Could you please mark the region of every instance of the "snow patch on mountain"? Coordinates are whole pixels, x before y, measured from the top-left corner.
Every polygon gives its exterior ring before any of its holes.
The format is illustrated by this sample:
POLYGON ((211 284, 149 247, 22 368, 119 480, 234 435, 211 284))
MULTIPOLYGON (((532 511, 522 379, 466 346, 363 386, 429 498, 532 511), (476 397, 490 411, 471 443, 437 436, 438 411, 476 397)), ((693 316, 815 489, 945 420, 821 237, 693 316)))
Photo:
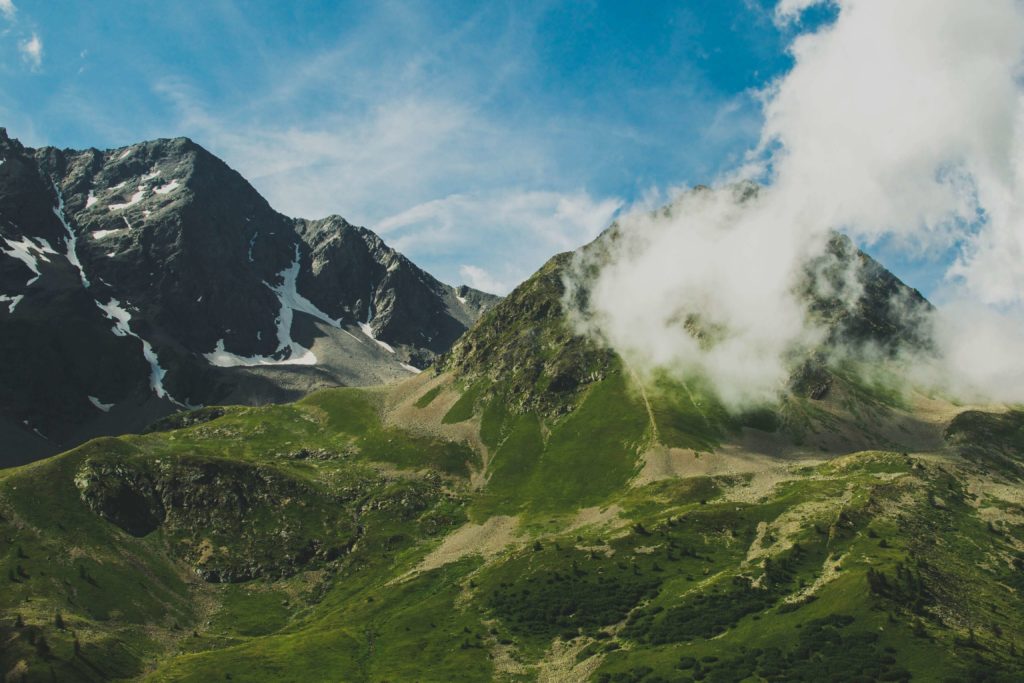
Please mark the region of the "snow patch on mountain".
POLYGON ((172 181, 166 184, 156 188, 154 188, 153 193, 160 195, 164 195, 168 194, 180 186, 178 179, 173 179, 172 181))
POLYGON ((279 285, 264 284, 277 295, 281 309, 276 320, 278 344, 275 354, 288 354, 282 359, 264 356, 242 356, 226 351, 223 339, 219 339, 213 352, 203 355, 214 366, 223 367, 269 365, 315 365, 318 361, 313 352, 301 346, 291 338, 291 328, 295 311, 305 313, 336 328, 341 329, 341 320, 332 318, 297 291, 297 279, 300 268, 300 250, 296 244, 292 264, 277 274, 281 281, 279 285))
POLYGON ((293 341, 289 342, 288 348, 291 352, 286 359, 278 359, 266 356, 243 356, 226 351, 223 339, 219 339, 213 352, 203 355, 211 365, 219 367, 245 367, 283 365, 316 365, 318 360, 312 351, 305 349, 293 341))
MULTIPOLYGON (((360 343, 360 339, 343 328, 341 319, 333 318, 300 293, 297 288, 297 280, 301 265, 301 256, 299 246, 295 244, 293 262, 277 275, 281 282, 275 285, 265 282, 266 286, 277 295, 281 311, 276 319, 278 346, 274 356, 242 356, 226 350, 223 338, 218 341, 213 351, 202 355, 211 365, 222 367, 281 365, 315 365, 318 361, 314 353, 294 341, 290 335, 295 312, 301 312, 344 332, 360 343)), ((364 334, 393 355, 396 351, 387 343, 376 339, 368 323, 358 323, 364 334)), ((249 261, 252 261, 252 247, 258 235, 254 235, 250 241, 249 261)), ((411 372, 418 372, 418 369, 402 365, 411 372)))
POLYGON ((278 295, 283 307, 287 307, 293 311, 301 311, 330 325, 337 328, 341 328, 341 320, 332 318, 297 291, 297 279, 300 268, 300 254, 298 245, 295 245, 293 264, 277 275, 282 279, 282 284, 278 286, 267 286, 278 295))
POLYGON ((85 208, 89 208, 95 204, 99 201, 95 195, 93 190, 90 190, 87 196, 85 208))
POLYGON ((114 211, 123 210, 137 204, 142 201, 148 189, 148 187, 144 185, 140 185, 136 192, 131 196, 127 202, 116 204, 110 204, 108 207, 109 211, 114 211))
POLYGON ((278 354, 286 349, 291 349, 290 357, 302 356, 306 353, 313 355, 291 339, 291 326, 295 311, 301 311, 333 326, 340 328, 341 322, 332 318, 322 311, 297 291, 297 279, 300 267, 300 255, 299 246, 295 245, 293 262, 289 267, 280 272, 278 276, 282 281, 280 285, 272 285, 265 283, 278 297, 280 304, 280 312, 277 320, 278 354))
POLYGON ((114 321, 114 326, 112 330, 116 336, 136 336, 130 329, 130 324, 131 314, 123 307, 117 299, 112 299, 105 304, 101 304, 98 300, 94 303, 103 311, 108 318, 114 321))
POLYGON ((59 204, 51 210, 60 221, 64 227, 67 233, 65 240, 67 249, 65 256, 70 263, 77 268, 84 287, 90 287, 90 282, 87 277, 83 266, 77 254, 77 236, 67 220, 65 213, 63 195, 55 182, 53 186, 59 204))
POLYGON ((111 408, 116 404, 112 403, 102 403, 99 398, 98 398, 89 394, 88 399, 95 407, 103 412, 109 412, 111 408))
POLYGON ((8 249, 0 248, 3 253, 24 263, 35 275, 26 282, 26 286, 33 284, 41 275, 38 264, 39 257, 48 262, 45 252, 56 253, 43 241, 44 247, 24 236, 17 240, 13 240, 9 238, 4 238, 4 242, 8 245, 8 249))
POLYGON ((393 354, 396 353, 394 348, 387 343, 376 338, 373 330, 370 324, 360 322, 359 326, 363 333, 381 347, 389 352, 393 354))
POLYGON ((371 287, 371 293, 369 299, 366 322, 360 322, 358 324, 362 333, 382 348, 391 353, 396 354, 394 348, 384 341, 377 339, 371 324, 373 322, 375 315, 373 303, 376 292, 376 287, 371 287))
POLYGON ((120 228, 118 229, 102 230, 94 231, 88 234, 93 238, 100 240, 108 237, 112 235, 120 234, 126 232, 129 228, 120 228))
POLYGON ((12 295, 14 296, 0 294, 0 302, 5 302, 9 303, 8 309, 9 313, 13 314, 18 303, 23 299, 23 295, 12 295))
POLYGON ((160 366, 158 356, 150 343, 132 331, 130 327, 131 314, 118 300, 112 298, 105 305, 96 300, 96 305, 110 319, 114 321, 113 331, 116 336, 130 336, 139 340, 142 344, 144 357, 150 366, 150 389, 160 398, 165 398, 180 406, 184 405, 172 397, 166 390, 163 383, 166 370, 160 366))

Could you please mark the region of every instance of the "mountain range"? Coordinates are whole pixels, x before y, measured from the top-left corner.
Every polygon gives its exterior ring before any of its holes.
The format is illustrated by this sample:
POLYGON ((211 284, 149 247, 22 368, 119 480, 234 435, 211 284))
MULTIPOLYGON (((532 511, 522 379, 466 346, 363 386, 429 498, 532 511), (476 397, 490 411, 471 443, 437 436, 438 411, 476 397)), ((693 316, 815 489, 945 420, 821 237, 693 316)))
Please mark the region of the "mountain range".
POLYGON ((0 367, 0 466, 20 463, 67 449, 93 436, 138 431, 156 419, 181 408, 220 403, 260 403, 293 400, 320 386, 381 384, 418 372, 453 343, 498 298, 469 288, 444 285, 369 232, 334 215, 320 220, 291 219, 275 211, 244 178, 202 147, 185 138, 158 140, 106 151, 26 148, 0 129, 0 342, 5 362, 0 367))
MULTIPOLYGON (((0 669, 9 680, 284 681, 580 681, 639 683, 707 681, 1017 681, 1024 677, 1024 492, 1024 412, 1010 406, 970 405, 911 383, 899 369, 906 357, 933 354, 929 302, 838 233, 805 269, 798 291, 810 317, 825 331, 817 346, 793 351, 787 381, 773 402, 731 410, 699 373, 638 373, 623 356, 573 325, 573 316, 587 313, 587 279, 617 247, 614 226, 578 252, 557 255, 501 301, 481 301, 482 314, 457 340, 430 350, 431 366, 383 386, 321 388, 290 404, 213 406, 182 410, 155 422, 147 433, 98 438, 37 463, 0 470, 0 571, 8 577, 0 599, 0 669), (857 297, 851 301, 834 284, 853 275, 857 297)), ((273 356, 279 347, 247 346, 211 325, 202 353, 273 356)), ((715 331, 694 311, 679 320, 699 341, 714 343, 715 331)), ((299 277, 302 297, 318 310, 329 304, 299 277)), ((45 235, 56 254, 24 247, 70 263, 67 280, 83 276, 45 235)), ((274 296, 290 288, 287 274, 262 286, 274 296)), ((325 328, 356 334, 367 310, 355 305, 355 326, 325 328)), ((270 274, 291 268, 285 239, 285 255, 266 266, 270 274)), ((291 353, 311 348, 294 332, 291 353)), ((183 399, 190 395, 168 381, 164 389, 183 399)))

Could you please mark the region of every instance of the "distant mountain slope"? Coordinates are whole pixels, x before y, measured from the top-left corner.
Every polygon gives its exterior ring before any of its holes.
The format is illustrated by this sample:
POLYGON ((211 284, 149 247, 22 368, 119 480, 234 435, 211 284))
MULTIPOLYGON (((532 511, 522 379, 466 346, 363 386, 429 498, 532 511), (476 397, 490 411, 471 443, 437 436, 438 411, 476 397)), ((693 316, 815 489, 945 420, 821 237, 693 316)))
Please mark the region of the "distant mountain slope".
POLYGON ((0 421, 0 467, 56 452, 94 435, 140 429, 154 418, 185 406, 222 402, 251 403, 295 399, 316 386, 378 384, 414 374, 447 348, 497 298, 468 288, 444 285, 383 243, 375 234, 335 216, 313 222, 279 215, 238 173, 189 139, 158 140, 109 151, 26 148, 0 131, 0 421))

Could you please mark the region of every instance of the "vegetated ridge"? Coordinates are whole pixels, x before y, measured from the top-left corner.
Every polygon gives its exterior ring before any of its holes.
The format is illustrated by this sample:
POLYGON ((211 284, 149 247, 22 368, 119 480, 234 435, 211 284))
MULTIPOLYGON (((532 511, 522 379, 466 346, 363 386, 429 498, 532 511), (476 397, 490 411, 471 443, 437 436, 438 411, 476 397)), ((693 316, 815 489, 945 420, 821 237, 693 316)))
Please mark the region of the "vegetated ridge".
MULTIPOLYGON (((774 404, 737 414, 727 410, 702 378, 639 377, 615 353, 574 333, 565 316, 564 271, 574 257, 562 254, 495 306, 432 369, 391 387, 327 389, 287 406, 209 408, 176 416, 147 435, 99 439, 37 464, 0 471, 0 556, 8 587, 0 596, 0 669, 25 680, 624 681, 1020 680, 1024 563, 1024 413, 1004 406, 964 406, 904 385, 883 354, 867 362, 820 347, 793 359, 793 379, 774 404)), ((838 236, 830 247, 833 258, 858 260, 864 298, 854 307, 811 297, 807 304, 847 347, 864 338, 875 348, 928 350, 927 329, 890 316, 892 295, 928 311, 926 302, 838 236)))

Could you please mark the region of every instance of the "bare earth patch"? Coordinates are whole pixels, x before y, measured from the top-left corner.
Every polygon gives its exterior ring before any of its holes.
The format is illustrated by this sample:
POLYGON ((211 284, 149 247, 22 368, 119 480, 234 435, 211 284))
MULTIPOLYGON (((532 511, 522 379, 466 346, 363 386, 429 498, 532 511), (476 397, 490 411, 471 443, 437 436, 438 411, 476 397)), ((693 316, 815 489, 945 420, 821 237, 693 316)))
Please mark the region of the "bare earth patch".
POLYGON ((492 557, 500 553, 508 546, 517 542, 518 538, 517 530, 519 523, 517 518, 508 516, 496 516, 488 519, 482 524, 467 523, 444 538, 441 545, 428 554, 418 566, 398 580, 402 580, 416 574, 438 568, 471 555, 480 555, 486 558, 492 557))
POLYGON ((708 477, 750 475, 747 484, 731 488, 724 497, 727 501, 755 503, 769 496, 777 484, 799 478, 792 470, 821 463, 823 459, 819 456, 801 453, 795 453, 788 456, 772 455, 747 450, 737 445, 723 445, 720 449, 712 453, 660 446, 653 447, 642 455, 643 467, 631 483, 636 488, 655 481, 671 478, 708 477))
POLYGON ((537 683, 581 683, 590 679, 603 660, 603 655, 595 655, 580 662, 576 661, 578 655, 592 641, 586 637, 567 642, 556 639, 541 661, 537 665, 537 683))
POLYGON ((838 516, 839 512, 851 500, 853 489, 849 487, 842 497, 805 502, 787 510, 770 523, 759 522, 756 536, 747 552, 745 564, 749 564, 781 553, 791 548, 797 535, 811 524, 826 517, 838 516))
POLYGON ((968 483, 967 492, 981 503, 993 499, 1003 503, 1019 507, 1024 506, 1024 489, 1018 485, 994 481, 989 479, 970 474, 966 476, 968 483))
POLYGON ((461 396, 448 375, 433 376, 432 373, 425 372, 388 389, 381 418, 386 426, 400 428, 415 434, 433 437, 466 444, 481 456, 482 467, 478 470, 472 467, 470 479, 472 487, 478 490, 485 485, 490 458, 489 451, 480 438, 480 421, 478 416, 452 425, 443 423, 443 418, 461 396), (421 408, 415 404, 424 394, 439 387, 440 391, 429 404, 421 408))
MULTIPOLYGON (((516 649, 513 645, 501 644, 493 635, 489 635, 487 641, 492 658, 492 662, 497 679, 502 680, 512 679, 519 680, 528 674, 532 665, 527 665, 523 663, 517 653, 516 649)), ((498 623, 494 620, 482 620, 482 624, 489 629, 498 623)))
POLYGON ((593 527, 598 528, 611 526, 613 528, 621 527, 629 522, 620 516, 625 511, 619 505, 613 504, 606 507, 591 507, 580 509, 566 527, 566 531, 573 531, 593 527))
POLYGON ((815 581, 801 590, 786 597, 784 602, 789 603, 798 603, 814 595, 823 587, 834 580, 839 577, 842 563, 846 556, 844 555, 836 559, 831 553, 823 563, 821 572, 815 581))

